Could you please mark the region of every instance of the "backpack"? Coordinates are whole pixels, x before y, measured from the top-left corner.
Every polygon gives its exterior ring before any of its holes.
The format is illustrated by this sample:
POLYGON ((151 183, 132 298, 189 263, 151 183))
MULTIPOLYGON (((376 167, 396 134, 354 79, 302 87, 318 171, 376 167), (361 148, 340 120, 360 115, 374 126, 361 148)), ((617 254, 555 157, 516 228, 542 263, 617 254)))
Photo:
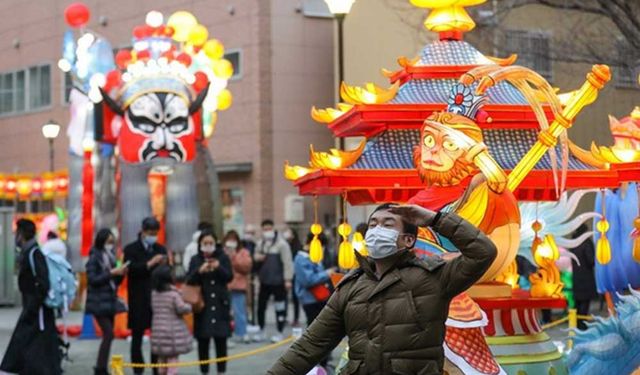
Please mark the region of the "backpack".
MULTIPOLYGON (((61 309, 66 312, 69 305, 76 295, 76 280, 70 265, 62 255, 52 252, 44 254, 48 270, 50 287, 44 303, 47 307, 55 309, 61 309)), ((29 259, 33 275, 36 276, 34 260, 34 253, 37 248, 32 249, 29 255, 29 259)))

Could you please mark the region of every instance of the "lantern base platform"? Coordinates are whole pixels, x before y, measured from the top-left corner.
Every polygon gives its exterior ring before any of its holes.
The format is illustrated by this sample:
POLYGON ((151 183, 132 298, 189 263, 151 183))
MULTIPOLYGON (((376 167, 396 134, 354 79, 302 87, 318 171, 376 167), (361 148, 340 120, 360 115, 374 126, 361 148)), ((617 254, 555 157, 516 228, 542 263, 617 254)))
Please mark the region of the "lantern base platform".
POLYGON ((568 374, 568 369, 563 360, 563 356, 549 336, 542 328, 539 318, 541 309, 565 308, 567 304, 566 300, 561 298, 533 298, 525 291, 517 289, 512 291, 512 296, 508 298, 474 298, 474 301, 487 313, 488 323, 483 329, 486 341, 496 359, 508 375, 543 374, 549 374, 564 375, 568 374))
POLYGON ((512 288, 509 284, 503 283, 493 282, 484 283, 476 284, 467 290, 468 295, 475 300, 477 299, 498 298, 508 298, 512 297, 512 288))

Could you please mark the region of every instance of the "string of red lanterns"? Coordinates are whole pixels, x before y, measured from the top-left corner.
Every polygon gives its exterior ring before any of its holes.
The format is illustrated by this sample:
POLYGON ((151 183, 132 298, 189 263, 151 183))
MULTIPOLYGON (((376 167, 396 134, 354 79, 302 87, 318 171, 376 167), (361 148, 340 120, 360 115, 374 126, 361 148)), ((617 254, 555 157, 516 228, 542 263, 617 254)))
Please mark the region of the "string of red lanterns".
POLYGON ((66 197, 68 193, 69 178, 66 170, 54 172, 46 172, 39 175, 29 174, 0 174, 0 199, 11 200, 15 199, 22 200, 31 200, 42 199, 46 200, 66 197))

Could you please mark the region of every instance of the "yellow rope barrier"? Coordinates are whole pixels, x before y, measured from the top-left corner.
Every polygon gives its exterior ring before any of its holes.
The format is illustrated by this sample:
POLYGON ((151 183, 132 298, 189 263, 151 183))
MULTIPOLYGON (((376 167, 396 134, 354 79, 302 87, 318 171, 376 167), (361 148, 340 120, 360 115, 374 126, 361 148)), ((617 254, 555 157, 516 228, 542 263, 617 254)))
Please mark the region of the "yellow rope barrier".
POLYGON ((208 360, 170 363, 125 363, 122 355, 112 355, 111 365, 114 375, 124 375, 124 368, 158 368, 181 367, 187 367, 196 366, 204 364, 212 364, 225 361, 227 362, 244 358, 269 351, 278 347, 282 346, 295 340, 295 336, 290 336, 282 341, 262 347, 253 350, 219 358, 212 358, 208 360))
POLYGON ((562 324, 568 321, 569 320, 568 316, 555 321, 542 325, 542 328, 545 330, 562 324))
POLYGON ((571 349, 573 345, 572 337, 576 335, 574 331, 577 327, 578 320, 593 320, 594 318, 588 315, 578 315, 576 309, 569 309, 568 315, 562 318, 552 322, 542 325, 542 329, 545 330, 562 324, 568 322, 569 328, 572 330, 569 331, 568 348, 571 349))

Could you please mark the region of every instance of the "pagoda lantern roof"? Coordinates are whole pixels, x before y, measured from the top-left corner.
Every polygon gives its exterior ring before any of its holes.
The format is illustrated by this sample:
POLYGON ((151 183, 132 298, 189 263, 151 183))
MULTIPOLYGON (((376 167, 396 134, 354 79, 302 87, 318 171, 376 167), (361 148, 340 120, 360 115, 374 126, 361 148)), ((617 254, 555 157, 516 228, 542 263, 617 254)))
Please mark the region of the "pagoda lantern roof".
MULTIPOLYGON (((352 152, 332 150, 330 154, 311 151, 310 167, 297 167, 285 166, 285 176, 294 182, 303 195, 345 194, 351 204, 369 204, 388 201, 405 201, 424 188, 413 163, 413 147, 419 144, 419 133, 425 119, 435 111, 445 111, 452 87, 469 71, 479 67, 495 65, 510 66, 518 59, 515 55, 502 59, 486 56, 462 38, 462 33, 472 28, 438 30, 431 21, 427 28, 440 32, 440 39, 427 44, 414 59, 398 58, 400 69, 393 71, 382 70, 391 83, 387 89, 371 84, 358 88, 342 82, 341 91, 342 102, 335 108, 320 109, 312 108, 311 115, 316 121, 327 124, 328 129, 337 137, 366 137, 360 147, 352 152)), ((508 81, 500 81, 486 91, 487 102, 482 108, 486 115, 477 121, 490 154, 507 173, 518 163, 537 140, 540 126, 533 110, 521 92, 508 81)), ((578 158, 571 151, 568 157, 566 189, 616 187, 622 182, 640 178, 640 172, 631 163, 613 164, 591 163, 589 158, 578 158)), ((551 155, 546 154, 523 181, 515 193, 520 200, 557 200, 558 173, 554 172, 551 155)), ((448 1, 412 0, 414 5, 431 7, 448 1)), ((543 103, 543 110, 550 123, 554 117, 550 106, 543 103)), ((461 5, 475 5, 484 1, 468 0, 461 5)), ((561 156, 561 148, 557 145, 556 154, 561 156)), ((425 23, 429 23, 433 13, 425 23)))

